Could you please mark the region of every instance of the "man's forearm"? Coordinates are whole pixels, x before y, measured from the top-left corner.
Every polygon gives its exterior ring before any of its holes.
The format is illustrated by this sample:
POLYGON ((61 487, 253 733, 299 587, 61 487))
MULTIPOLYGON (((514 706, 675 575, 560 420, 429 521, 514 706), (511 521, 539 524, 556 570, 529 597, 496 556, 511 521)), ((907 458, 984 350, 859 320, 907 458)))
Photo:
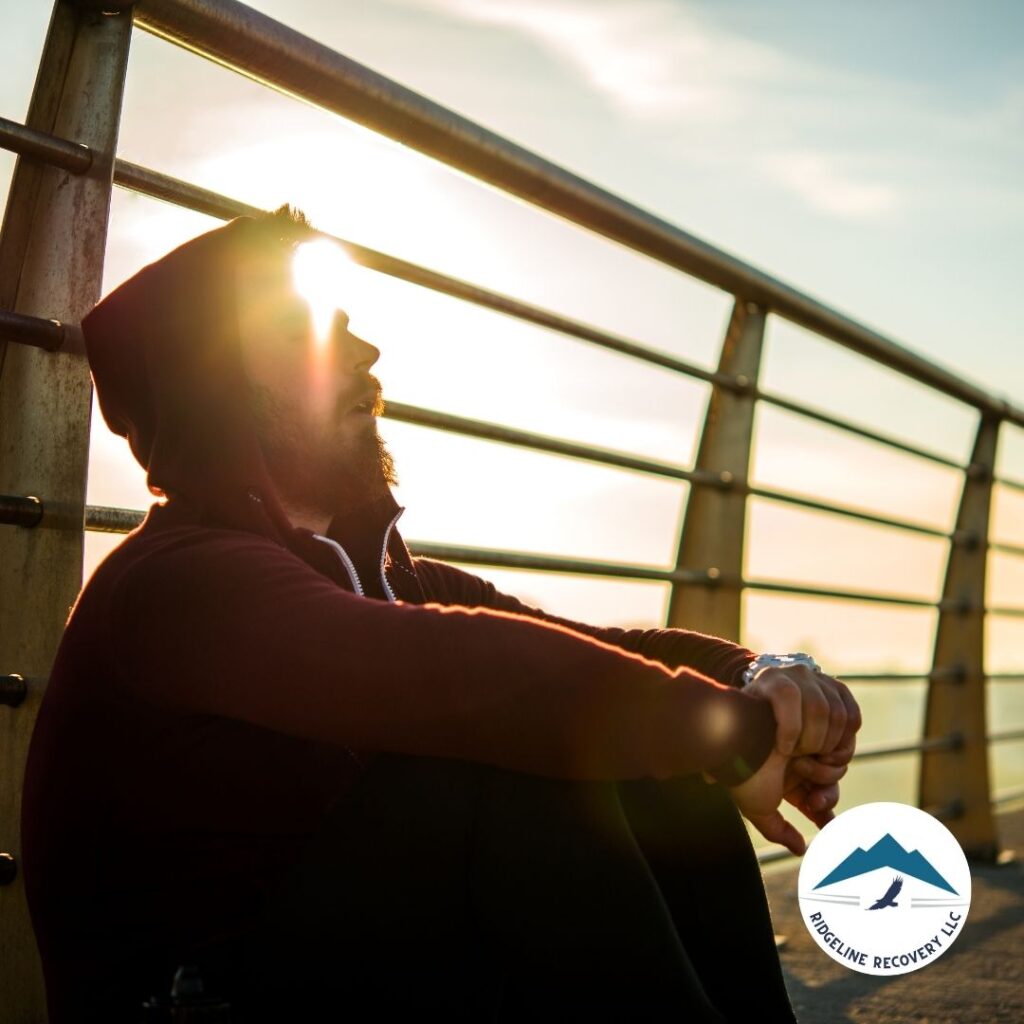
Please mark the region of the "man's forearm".
POLYGON ((740 688, 742 672, 756 655, 744 646, 714 635, 678 628, 639 628, 601 627, 559 616, 527 604, 514 596, 500 591, 489 581, 459 568, 433 559, 416 558, 417 571, 434 592, 433 596, 448 603, 486 607, 521 614, 563 626, 663 664, 670 668, 690 667, 721 683, 740 688))

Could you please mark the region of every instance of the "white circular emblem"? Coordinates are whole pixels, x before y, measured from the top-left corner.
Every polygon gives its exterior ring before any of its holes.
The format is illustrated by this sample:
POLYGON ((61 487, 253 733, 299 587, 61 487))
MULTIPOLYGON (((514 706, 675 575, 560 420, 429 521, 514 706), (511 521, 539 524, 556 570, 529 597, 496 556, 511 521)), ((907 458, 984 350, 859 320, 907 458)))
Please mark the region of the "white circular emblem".
POLYGON ((903 974, 924 967, 946 952, 963 930, 971 900, 971 878, 968 862, 956 838, 937 818, 911 805, 893 802, 874 802, 854 807, 834 817, 810 842, 800 864, 797 895, 804 923, 820 947, 833 959, 856 971, 876 975, 903 974))

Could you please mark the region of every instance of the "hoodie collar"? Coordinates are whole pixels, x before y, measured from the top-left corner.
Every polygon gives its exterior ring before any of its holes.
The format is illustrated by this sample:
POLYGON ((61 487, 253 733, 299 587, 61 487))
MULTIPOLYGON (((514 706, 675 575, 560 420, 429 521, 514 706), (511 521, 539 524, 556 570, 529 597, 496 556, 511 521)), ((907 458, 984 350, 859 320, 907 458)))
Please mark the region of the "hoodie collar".
POLYGON ((385 574, 394 560, 400 562, 404 568, 409 569, 407 550, 395 527, 405 510, 388 488, 383 494, 369 501, 337 512, 322 535, 301 526, 293 529, 292 541, 321 568, 337 579, 348 580, 355 589, 367 596, 390 600, 399 595, 385 574))

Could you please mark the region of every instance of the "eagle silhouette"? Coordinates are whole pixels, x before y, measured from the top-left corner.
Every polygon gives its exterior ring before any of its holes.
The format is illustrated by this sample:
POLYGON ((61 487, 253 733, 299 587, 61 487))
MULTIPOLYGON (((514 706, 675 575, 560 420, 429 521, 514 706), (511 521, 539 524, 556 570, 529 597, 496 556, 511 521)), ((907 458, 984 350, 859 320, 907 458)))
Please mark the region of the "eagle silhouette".
POLYGON ((894 899, 899 893, 903 884, 903 880, 901 876, 896 876, 883 896, 872 905, 865 909, 872 910, 881 909, 890 906, 898 906, 894 899))

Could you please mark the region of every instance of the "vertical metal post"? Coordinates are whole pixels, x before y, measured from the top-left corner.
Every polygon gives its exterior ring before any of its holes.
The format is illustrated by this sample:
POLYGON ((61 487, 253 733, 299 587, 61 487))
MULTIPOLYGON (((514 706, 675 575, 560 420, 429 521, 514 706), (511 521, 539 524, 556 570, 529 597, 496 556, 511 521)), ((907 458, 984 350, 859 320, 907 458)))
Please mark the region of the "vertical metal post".
MULTIPOLYGON (((691 484, 675 568, 710 569, 722 583, 709 586, 677 583, 673 585, 667 619, 669 627, 701 630, 739 642, 741 622, 741 588, 728 582, 742 577, 746 508, 746 494, 740 485, 728 489, 691 484)), ((752 390, 745 391, 713 385, 695 467, 718 474, 724 480, 736 485, 746 483, 751 453, 755 396, 752 390)), ((759 377, 766 313, 763 307, 736 297, 717 368, 751 388, 759 377)))
MULTIPOLYGON (((84 510, 91 407, 91 379, 82 356, 11 343, 0 345, 0 494, 37 496, 44 503, 44 517, 36 527, 0 526, 0 673, 22 675, 28 683, 26 697, 18 706, 0 708, 0 849, 13 857, 0 890, 0 1003, 5 1021, 40 1022, 46 1019, 42 975, 17 863, 20 857, 19 821, 25 757, 46 679, 69 613, 82 583, 84 510)), ((58 0, 54 9, 28 116, 28 126, 89 145, 95 154, 91 169, 79 176, 24 158, 19 160, 9 196, 0 243, 0 306, 19 312, 76 323, 100 296, 113 167, 131 30, 131 15, 118 0, 102 6, 122 9, 122 13, 102 14, 99 5, 58 0)))
POLYGON ((936 637, 933 674, 928 689, 923 733, 926 740, 958 733, 961 741, 954 749, 927 750, 922 755, 919 785, 919 807, 944 809, 951 815, 944 822, 960 843, 968 857, 986 861, 998 860, 1000 852, 995 820, 992 811, 989 774, 986 713, 986 681, 984 671, 984 627, 988 535, 996 453, 1000 419, 982 415, 971 459, 967 470, 946 575, 936 637))

